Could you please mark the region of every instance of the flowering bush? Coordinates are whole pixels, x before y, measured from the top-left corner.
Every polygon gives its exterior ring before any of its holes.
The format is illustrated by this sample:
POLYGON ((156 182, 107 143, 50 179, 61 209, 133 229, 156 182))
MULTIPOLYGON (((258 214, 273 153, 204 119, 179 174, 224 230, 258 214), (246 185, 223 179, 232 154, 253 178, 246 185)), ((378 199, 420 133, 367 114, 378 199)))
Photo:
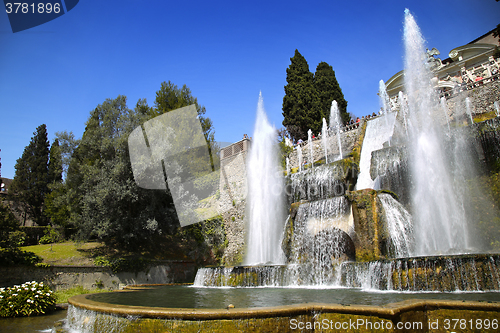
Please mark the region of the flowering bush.
POLYGON ((0 288, 0 317, 7 317, 26 316, 43 314, 54 309, 55 307, 55 297, 50 289, 41 282, 31 281, 33 282, 27 282, 21 285, 16 285, 10 288, 0 288))

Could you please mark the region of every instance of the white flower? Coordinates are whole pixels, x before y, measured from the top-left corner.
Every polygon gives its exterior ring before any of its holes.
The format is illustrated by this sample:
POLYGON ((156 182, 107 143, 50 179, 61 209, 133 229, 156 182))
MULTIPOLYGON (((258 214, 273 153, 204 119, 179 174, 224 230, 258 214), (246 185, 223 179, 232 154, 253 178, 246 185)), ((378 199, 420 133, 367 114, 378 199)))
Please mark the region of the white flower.
POLYGON ((46 293, 47 296, 50 296, 50 293, 46 293))
POLYGON ((12 296, 17 296, 19 294, 12 294, 12 296))
POLYGON ((39 295, 35 295, 35 298, 38 298, 39 295))
POLYGON ((37 289, 35 288, 31 288, 31 291, 35 291, 37 289))
POLYGON ((3 298, 3 295, 0 295, 0 299, 3 298))

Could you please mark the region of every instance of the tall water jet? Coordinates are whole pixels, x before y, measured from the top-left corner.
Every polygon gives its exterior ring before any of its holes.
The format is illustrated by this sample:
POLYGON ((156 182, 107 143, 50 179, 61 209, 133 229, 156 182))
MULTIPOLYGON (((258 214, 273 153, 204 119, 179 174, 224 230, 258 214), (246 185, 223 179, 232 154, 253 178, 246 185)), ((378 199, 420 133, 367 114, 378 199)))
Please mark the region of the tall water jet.
POLYGON ((322 140, 324 149, 325 159, 325 163, 328 164, 328 152, 327 148, 328 142, 328 129, 327 125, 326 120, 327 119, 323 118, 322 129, 322 140))
POLYGON ((398 94, 398 99, 400 107, 400 112, 402 113, 403 119, 403 123, 407 137, 408 135, 408 113, 409 113, 407 101, 406 97, 402 91, 401 90, 398 94))
POLYGON ((280 236, 282 232, 285 220, 284 203, 284 184, 279 167, 278 152, 275 144, 277 131, 268 121, 264 108, 262 94, 259 95, 256 120, 252 144, 249 154, 247 167, 248 180, 247 212, 249 216, 248 231, 248 245, 245 262, 248 265, 254 265, 268 263, 278 264, 283 262, 283 255, 280 245, 280 236))
POLYGON ((343 159, 341 140, 340 133, 341 126, 340 117, 340 113, 338 107, 337 101, 333 99, 330 112, 330 126, 332 129, 334 125, 336 129, 336 130, 339 152, 339 159, 343 159))
POLYGON ((450 171, 447 166, 451 165, 443 146, 445 141, 442 135, 442 129, 437 123, 439 108, 439 99, 431 84, 431 72, 425 60, 425 43, 419 28, 407 8, 405 14, 404 36, 405 52, 405 86, 407 94, 409 111, 409 143, 411 172, 414 186, 412 196, 414 211, 414 230, 416 246, 416 255, 431 255, 447 253, 463 253, 467 251, 467 234, 466 221, 461 213, 462 209, 456 195, 450 171))
POLYGON ((443 95, 440 100, 441 108, 444 114, 448 129, 448 134, 452 133, 451 132, 449 121, 448 110, 446 99, 443 95))
POLYGON ((309 162, 311 167, 313 167, 313 148, 312 135, 312 131, 310 128, 308 131, 308 138, 309 156, 309 162))
POLYGON ((472 125, 474 124, 473 119, 471 108, 470 98, 468 97, 466 97, 465 102, 466 108, 466 112, 470 119, 472 125))
MULTIPOLYGON (((382 109, 383 117, 385 117, 386 125, 388 125, 388 121, 387 116, 391 110, 391 104, 389 96, 386 89, 386 86, 383 80, 379 80, 379 98, 382 109)), ((390 145, 390 141, 389 139, 389 143, 390 145)))

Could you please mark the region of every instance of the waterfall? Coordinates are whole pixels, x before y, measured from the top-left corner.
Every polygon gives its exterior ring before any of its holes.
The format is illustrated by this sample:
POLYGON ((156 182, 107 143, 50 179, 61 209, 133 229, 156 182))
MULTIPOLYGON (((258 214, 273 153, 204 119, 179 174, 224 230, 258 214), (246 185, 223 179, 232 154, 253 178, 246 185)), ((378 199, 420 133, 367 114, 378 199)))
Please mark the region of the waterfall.
POLYGON ((309 284, 314 285, 327 285, 332 283, 333 279, 333 267, 343 257, 354 260, 354 245, 348 233, 354 229, 351 213, 350 205, 347 199, 343 196, 329 199, 315 201, 300 205, 295 218, 292 245, 293 252, 291 256, 291 263, 301 265, 303 271, 307 273, 309 284))
POLYGON ((405 208, 389 194, 382 193, 378 195, 379 202, 380 201, 385 213, 386 227, 390 240, 390 249, 388 252, 392 254, 391 257, 396 258, 408 257, 412 254, 413 242, 413 226, 411 216, 405 208))
POLYGON ((279 242, 285 218, 284 205, 284 183, 280 171, 278 158, 279 154, 275 145, 276 137, 276 129, 269 124, 264 108, 262 96, 260 93, 259 98, 255 127, 252 144, 249 154, 247 167, 248 179, 248 186, 247 209, 249 216, 248 239, 248 247, 245 262, 249 265, 268 263, 280 263, 284 260, 279 242))
POLYGON ((385 142, 388 142, 393 134, 396 117, 396 113, 388 113, 383 116, 368 121, 361 151, 360 162, 360 173, 357 181, 356 188, 358 190, 370 188, 373 188, 375 183, 372 179, 370 175, 371 158, 372 152, 383 148, 385 142))
POLYGON ((494 104, 495 111, 498 118, 500 115, 500 103, 499 101, 495 101, 494 104))

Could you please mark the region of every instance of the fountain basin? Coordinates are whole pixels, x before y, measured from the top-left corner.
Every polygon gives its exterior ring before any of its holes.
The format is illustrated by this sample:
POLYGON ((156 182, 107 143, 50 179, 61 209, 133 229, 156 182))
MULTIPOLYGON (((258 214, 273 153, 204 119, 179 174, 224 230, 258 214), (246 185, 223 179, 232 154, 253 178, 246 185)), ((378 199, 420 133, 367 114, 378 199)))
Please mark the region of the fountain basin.
MULTIPOLYGON (((331 295, 338 294, 343 296, 345 300, 356 300, 356 294, 369 300, 371 294, 378 296, 380 301, 404 298, 400 302, 374 305, 333 304, 329 302, 315 302, 267 307, 223 308, 182 308, 115 304, 96 300, 106 294, 91 294, 75 296, 69 299, 68 322, 69 328, 85 332, 113 331, 118 332, 145 332, 168 331, 182 332, 213 331, 240 332, 244 331, 275 332, 291 332, 301 328, 312 328, 308 331, 323 331, 345 329, 360 331, 368 331, 379 328, 385 331, 396 331, 398 327, 409 328, 403 325, 418 325, 411 328, 417 331, 429 331, 429 324, 437 322, 440 328, 444 327, 447 319, 464 319, 467 325, 473 325, 471 330, 475 330, 479 322, 490 325, 499 325, 500 304, 491 300, 500 300, 498 293, 470 293, 464 294, 446 293, 421 293, 417 294, 399 293, 367 293, 367 291, 330 289, 331 295), (407 299, 418 297, 443 297, 443 295, 456 300, 416 299, 407 299)), ((234 291, 247 289, 252 295, 259 289, 268 294, 274 294, 279 289, 283 295, 294 293, 294 288, 234 288, 224 289, 217 288, 218 292, 234 291)), ((157 292, 163 287, 165 291, 176 288, 187 291, 191 300, 193 291, 212 288, 195 288, 187 286, 167 286, 149 290, 160 298, 167 299, 164 294, 157 292)), ((119 301, 120 295, 137 299, 140 294, 149 291, 142 286, 141 290, 131 290, 109 293, 117 297, 114 302, 119 301)), ((316 296, 329 290, 310 290, 316 296)), ((151 297, 145 297, 145 304, 151 304, 151 297)), ((179 298, 175 291, 172 298, 179 298)), ((263 300, 259 295, 254 298, 263 300)), ((298 292, 305 292, 302 287, 298 292)))

